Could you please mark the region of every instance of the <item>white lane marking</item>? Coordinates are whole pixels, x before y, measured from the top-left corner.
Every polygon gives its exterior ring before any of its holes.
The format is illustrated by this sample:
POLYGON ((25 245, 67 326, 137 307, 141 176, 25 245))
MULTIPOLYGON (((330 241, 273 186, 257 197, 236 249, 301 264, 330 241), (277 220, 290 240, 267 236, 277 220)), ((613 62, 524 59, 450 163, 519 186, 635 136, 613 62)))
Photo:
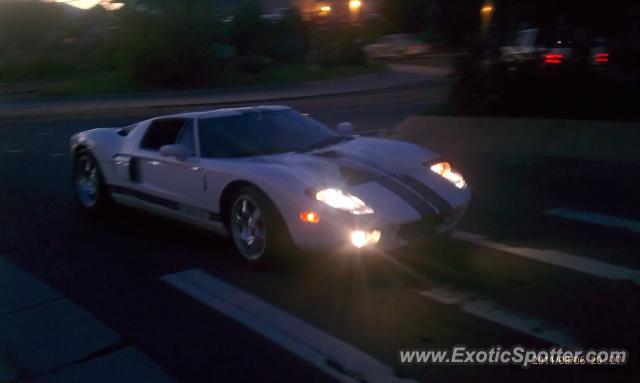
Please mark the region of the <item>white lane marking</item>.
POLYGON ((603 278, 614 280, 628 280, 636 283, 640 283, 640 270, 615 265, 579 256, 574 255, 551 249, 547 250, 523 247, 516 247, 501 243, 488 239, 480 235, 458 230, 455 230, 452 234, 453 238, 511 254, 569 269, 603 278))
POLYGON ((198 269, 191 269, 179 273, 164 275, 161 279, 204 304, 237 321, 323 371, 341 382, 414 382, 396 377, 392 369, 360 350, 288 314, 281 310, 198 269))
POLYGON ((533 319, 525 317, 513 311, 500 307, 489 301, 484 299, 472 299, 469 295, 454 289, 447 286, 442 286, 420 292, 419 294, 443 304, 457 306, 464 312, 501 325, 509 328, 543 340, 555 345, 570 347, 580 347, 579 342, 569 335, 567 331, 553 328, 542 321, 538 319, 533 319))
POLYGON ((5 150, 5 153, 12 154, 22 153, 22 150, 16 149, 11 149, 9 150, 5 150))
POLYGON ((556 208, 545 211, 545 214, 559 217, 572 220, 580 221, 592 224, 604 226, 624 229, 635 232, 640 232, 640 221, 612 216, 596 213, 570 209, 560 208, 556 208))

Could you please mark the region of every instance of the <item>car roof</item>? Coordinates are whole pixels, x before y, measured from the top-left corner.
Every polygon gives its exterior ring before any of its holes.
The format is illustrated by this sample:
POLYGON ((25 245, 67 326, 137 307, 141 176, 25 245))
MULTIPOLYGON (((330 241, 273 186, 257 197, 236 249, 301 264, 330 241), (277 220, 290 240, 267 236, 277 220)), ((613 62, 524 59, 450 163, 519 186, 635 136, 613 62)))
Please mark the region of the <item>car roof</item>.
POLYGON ((219 109, 184 113, 160 116, 153 119, 179 118, 188 118, 192 119, 209 118, 214 118, 241 115, 250 112, 274 111, 283 110, 290 110, 290 107, 281 105, 274 105, 270 106, 258 106, 250 107, 228 108, 223 108, 219 109))

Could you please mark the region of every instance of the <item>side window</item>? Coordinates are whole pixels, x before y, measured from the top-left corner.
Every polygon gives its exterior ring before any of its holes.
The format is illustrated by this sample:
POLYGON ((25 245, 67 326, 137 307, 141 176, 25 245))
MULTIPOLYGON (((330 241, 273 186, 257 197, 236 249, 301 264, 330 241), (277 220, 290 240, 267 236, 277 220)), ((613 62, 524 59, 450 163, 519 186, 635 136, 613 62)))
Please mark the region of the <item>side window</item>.
POLYGON ((186 124, 184 119, 161 119, 159 120, 154 120, 149 127, 141 143, 141 148, 149 150, 159 150, 159 148, 165 145, 175 144, 182 129, 186 124))
POLYGON ((192 119, 187 120, 178 136, 176 143, 181 144, 188 148, 191 152, 192 155, 195 154, 194 130, 194 124, 192 119))

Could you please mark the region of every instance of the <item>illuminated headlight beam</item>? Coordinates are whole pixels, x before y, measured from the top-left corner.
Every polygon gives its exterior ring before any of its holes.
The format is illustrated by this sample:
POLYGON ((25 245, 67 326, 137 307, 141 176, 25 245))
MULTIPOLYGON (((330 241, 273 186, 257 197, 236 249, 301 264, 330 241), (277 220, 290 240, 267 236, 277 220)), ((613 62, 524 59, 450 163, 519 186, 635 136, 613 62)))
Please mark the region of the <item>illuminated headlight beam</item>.
POLYGON ((351 232, 350 238, 352 245, 359 249, 367 246, 371 246, 376 244, 380 241, 381 233, 378 229, 370 232, 366 232, 362 230, 356 230, 351 232))
POLYGON ((361 200, 357 197, 339 189, 331 188, 326 188, 315 193, 315 199, 334 208, 350 212, 351 214, 358 215, 363 215, 374 214, 374 210, 368 206, 361 200))
POLYGON ((450 163, 446 162, 440 162, 430 166, 430 170, 446 179, 455 185, 458 189, 463 189, 467 186, 466 182, 463 177, 462 174, 452 169, 450 163))

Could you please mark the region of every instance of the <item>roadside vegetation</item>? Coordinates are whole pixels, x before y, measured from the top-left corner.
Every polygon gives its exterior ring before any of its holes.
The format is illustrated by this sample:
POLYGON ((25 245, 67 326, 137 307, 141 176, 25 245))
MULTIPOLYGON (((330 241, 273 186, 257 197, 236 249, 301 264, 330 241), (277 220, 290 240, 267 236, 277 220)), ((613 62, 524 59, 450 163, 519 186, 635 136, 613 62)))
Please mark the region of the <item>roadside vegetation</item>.
POLYGON ((35 89, 44 95, 65 95, 210 88, 224 86, 271 84, 316 80, 367 73, 383 69, 383 65, 368 62, 362 47, 389 33, 412 33, 431 45, 436 52, 467 44, 477 26, 475 5, 480 5, 483 0, 472 0, 473 6, 466 0, 382 0, 374 17, 363 17, 360 23, 316 23, 304 19, 296 8, 287 9, 277 21, 263 17, 266 11, 261 0, 139 0, 135 1, 117 0, 125 5, 117 10, 109 10, 116 1, 102 0, 98 6, 82 11, 67 4, 33 0, 0 0, 0 89, 19 88, 35 89))
POLYGON ((264 11, 259 0, 244 1, 232 10, 216 8, 213 2, 188 0, 183 1, 136 2, 137 6, 126 6, 116 11, 108 11, 98 6, 82 12, 67 5, 30 1, 0 1, 0 84, 7 86, 34 84, 46 95, 62 95, 207 88, 225 86, 273 84, 317 80, 368 73, 382 69, 382 65, 367 63, 362 48, 361 35, 367 29, 344 25, 319 29, 304 21, 295 9, 288 10, 278 23, 260 18, 264 11), (232 12, 232 17, 223 18, 223 11, 232 12))

